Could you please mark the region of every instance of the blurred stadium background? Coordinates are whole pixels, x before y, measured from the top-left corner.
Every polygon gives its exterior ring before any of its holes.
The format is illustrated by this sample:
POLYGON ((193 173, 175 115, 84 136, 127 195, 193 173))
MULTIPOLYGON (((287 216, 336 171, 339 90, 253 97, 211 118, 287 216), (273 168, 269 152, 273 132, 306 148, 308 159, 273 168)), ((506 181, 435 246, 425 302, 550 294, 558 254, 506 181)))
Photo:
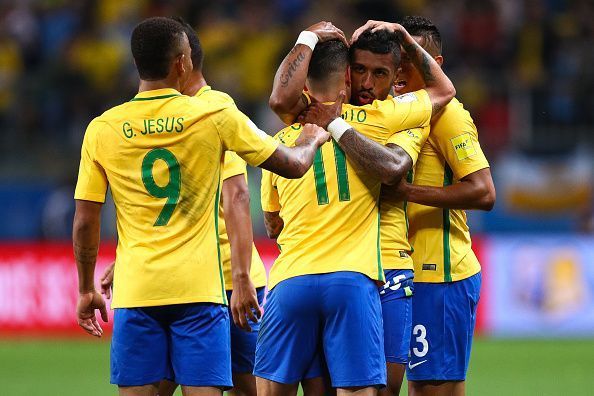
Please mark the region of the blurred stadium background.
MULTIPOLYGON (((397 20, 404 15, 419 14, 431 18, 441 30, 444 42, 445 70, 457 86, 458 96, 476 120, 482 145, 490 161, 499 196, 493 212, 469 212, 475 249, 484 267, 484 281, 475 343, 468 382, 468 395, 593 395, 594 339, 594 95, 594 3, 590 0, 391 0, 347 0, 340 2, 304 0, 244 1, 84 0, 0 0, 0 277, 0 395, 97 395, 117 392, 108 383, 108 343, 87 338, 75 324, 76 275, 69 241, 74 207, 72 199, 82 137, 87 123, 106 109, 134 97, 138 83, 129 51, 129 32, 143 18, 155 15, 182 15, 197 28, 206 53, 205 74, 211 86, 229 93, 260 127, 272 133, 282 126, 266 105, 275 70, 301 30, 319 20, 330 20, 349 34, 368 19, 397 20)), ((250 169, 254 226, 260 251, 269 264, 274 258, 276 246, 265 239, 259 202, 259 171, 250 169)), ((113 208, 107 204, 103 224, 103 242, 97 274, 114 258, 115 222, 113 208)))

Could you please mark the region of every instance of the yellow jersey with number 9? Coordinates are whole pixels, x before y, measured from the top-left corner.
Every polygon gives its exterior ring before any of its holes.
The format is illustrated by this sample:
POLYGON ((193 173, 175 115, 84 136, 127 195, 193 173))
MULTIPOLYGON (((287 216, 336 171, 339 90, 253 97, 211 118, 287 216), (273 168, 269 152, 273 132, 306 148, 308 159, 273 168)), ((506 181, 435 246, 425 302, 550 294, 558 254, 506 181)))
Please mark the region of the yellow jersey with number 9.
MULTIPOLYGON (((465 211, 455 209, 444 209, 409 203, 409 218, 410 222, 409 235, 414 251, 412 255, 415 271, 415 282, 441 283, 462 280, 479 272, 481 268, 478 260, 473 251, 465 211)), ((488 168, 489 164, 479 144, 477 130, 469 113, 455 97, 447 106, 432 126, 432 132, 427 142, 422 149, 414 172, 414 184, 428 186, 441 187, 453 184, 468 175, 482 169, 488 168)))
MULTIPOLYGON (((262 207, 265 212, 278 212, 285 223, 277 241, 281 251, 270 272, 268 285, 270 289, 283 280, 300 275, 344 271, 352 271, 362 273, 375 280, 384 281, 380 249, 378 198, 381 184, 378 177, 359 170, 350 162, 336 142, 332 141, 326 143, 318 150, 312 167, 301 179, 289 180, 265 171, 262 178, 262 207)), ((395 133, 404 129, 429 126, 432 108, 426 91, 421 90, 407 96, 380 101, 364 106, 343 105, 342 117, 360 133, 381 144, 385 144, 395 133)), ((300 125, 296 124, 282 130, 275 136, 279 141, 290 146, 294 144, 302 129, 300 125)))
POLYGON ((110 109, 90 123, 84 137, 75 199, 104 202, 108 184, 116 207, 118 236, 112 308, 121 308, 165 305, 197 302, 226 303, 218 237, 218 210, 222 153, 227 150, 234 151, 252 165, 259 165, 273 153, 278 145, 273 138, 256 129, 246 116, 229 104, 214 104, 200 98, 183 96, 173 88, 140 92, 132 101, 110 109))

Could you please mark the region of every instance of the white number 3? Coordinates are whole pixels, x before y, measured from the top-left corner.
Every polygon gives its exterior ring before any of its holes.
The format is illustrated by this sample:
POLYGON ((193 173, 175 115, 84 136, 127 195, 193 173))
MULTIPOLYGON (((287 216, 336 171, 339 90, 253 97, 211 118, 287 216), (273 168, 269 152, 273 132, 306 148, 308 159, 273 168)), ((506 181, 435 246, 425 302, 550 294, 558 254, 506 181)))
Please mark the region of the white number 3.
POLYGON ((413 351, 414 355, 418 357, 424 357, 428 353, 429 347, 426 337, 427 334, 425 326, 419 324, 415 326, 413 330, 413 334, 415 337, 416 342, 420 343, 422 347, 421 350, 414 346, 413 351))

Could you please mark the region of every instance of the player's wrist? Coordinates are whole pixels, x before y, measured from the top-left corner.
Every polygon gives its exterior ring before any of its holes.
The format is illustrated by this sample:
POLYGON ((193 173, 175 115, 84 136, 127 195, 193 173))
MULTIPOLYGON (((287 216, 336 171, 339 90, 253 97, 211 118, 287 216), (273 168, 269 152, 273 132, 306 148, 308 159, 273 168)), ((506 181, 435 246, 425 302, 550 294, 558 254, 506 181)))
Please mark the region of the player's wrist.
POLYGON ((316 45, 319 41, 319 38, 316 33, 306 30, 305 30, 300 33, 296 42, 295 45, 301 44, 307 46, 313 51, 316 45))
POLYGON ((328 125, 327 130, 335 141, 338 142, 344 133, 348 130, 352 128, 347 122, 340 117, 338 117, 331 121, 328 125))

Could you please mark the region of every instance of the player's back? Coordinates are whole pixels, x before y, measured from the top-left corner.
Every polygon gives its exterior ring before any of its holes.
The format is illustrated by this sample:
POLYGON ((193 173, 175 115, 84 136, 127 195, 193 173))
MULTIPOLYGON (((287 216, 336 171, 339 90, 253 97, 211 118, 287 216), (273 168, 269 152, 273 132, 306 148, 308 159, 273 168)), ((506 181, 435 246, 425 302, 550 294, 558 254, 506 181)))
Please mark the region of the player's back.
POLYGON ((162 305, 200 301, 223 303, 225 299, 218 258, 215 219, 218 213, 218 192, 223 145, 217 128, 224 127, 225 104, 210 104, 202 100, 181 95, 172 88, 140 93, 131 101, 109 110, 91 122, 86 132, 82 155, 98 165, 110 186, 117 213, 118 240, 117 261, 114 285, 114 307, 162 305))
MULTIPOLYGON (((341 148, 333 140, 324 144, 317 152, 312 168, 300 179, 289 180, 267 171, 263 171, 262 188, 262 204, 264 212, 279 212, 284 222, 284 227, 277 241, 281 252, 269 275, 269 290, 281 281, 299 275, 345 271, 361 272, 373 279, 383 279, 378 244, 379 217, 377 207, 380 185, 379 179, 359 171, 351 165, 341 148)), ((303 128, 296 124, 282 130, 274 137, 288 146, 293 146, 303 128)))

